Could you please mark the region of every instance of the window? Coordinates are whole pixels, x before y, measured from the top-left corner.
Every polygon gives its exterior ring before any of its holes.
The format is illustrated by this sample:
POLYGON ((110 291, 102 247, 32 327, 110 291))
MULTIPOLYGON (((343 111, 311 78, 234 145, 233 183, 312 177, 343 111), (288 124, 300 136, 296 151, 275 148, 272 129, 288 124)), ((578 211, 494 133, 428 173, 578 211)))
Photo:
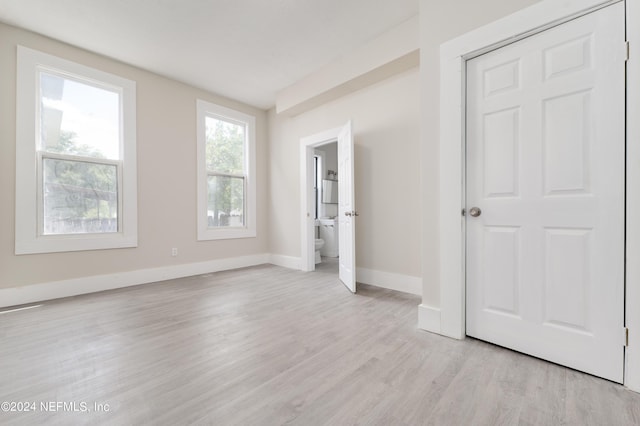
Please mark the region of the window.
POLYGON ((129 247, 137 246, 135 114, 135 83, 128 80, 40 52, 18 46, 16 172, 16 254, 39 253, 129 247))
POLYGON ((198 210, 198 240, 256 237, 255 178, 255 117, 207 102, 198 99, 197 104, 198 210))

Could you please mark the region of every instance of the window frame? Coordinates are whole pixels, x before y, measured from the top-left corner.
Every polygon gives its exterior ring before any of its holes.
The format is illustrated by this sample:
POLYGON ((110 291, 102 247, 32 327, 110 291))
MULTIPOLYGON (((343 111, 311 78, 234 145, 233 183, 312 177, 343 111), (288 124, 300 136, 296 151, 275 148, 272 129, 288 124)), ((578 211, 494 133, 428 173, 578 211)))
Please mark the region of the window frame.
POLYGON ((246 238, 256 237, 256 172, 255 149, 255 126, 256 118, 251 115, 229 108, 199 99, 196 100, 197 117, 197 241, 246 238), (206 117, 246 126, 245 137, 244 174, 223 173, 208 169, 206 161, 206 117), (208 180, 210 176, 217 176, 237 178, 243 178, 244 184, 244 198, 243 202, 244 214, 244 227, 208 227, 208 180))
POLYGON ((137 247, 137 182, 136 159, 136 82, 55 56, 22 46, 17 46, 16 123, 16 190, 15 255, 137 247), (52 74, 87 85, 117 92, 120 100, 120 155, 118 160, 104 159, 68 154, 46 152, 40 149, 40 72, 52 74), (44 234, 43 164, 44 158, 49 158, 116 166, 118 183, 118 231, 101 233, 44 234))

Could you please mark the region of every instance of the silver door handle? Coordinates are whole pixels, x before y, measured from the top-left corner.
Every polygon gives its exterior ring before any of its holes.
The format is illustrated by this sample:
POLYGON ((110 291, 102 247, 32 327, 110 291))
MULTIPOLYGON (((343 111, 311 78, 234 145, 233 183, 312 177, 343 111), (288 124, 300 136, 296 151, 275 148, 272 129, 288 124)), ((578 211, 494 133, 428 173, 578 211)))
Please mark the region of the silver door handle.
POLYGON ((345 212, 345 216, 355 217, 360 215, 359 214, 357 211, 356 211, 351 211, 349 212, 345 212))
POLYGON ((352 216, 352 213, 351 212, 345 212, 345 216, 350 216, 348 217, 352 216))
POLYGON ((481 209, 478 207, 472 207, 469 211, 470 216, 475 217, 479 217, 482 213, 481 209))

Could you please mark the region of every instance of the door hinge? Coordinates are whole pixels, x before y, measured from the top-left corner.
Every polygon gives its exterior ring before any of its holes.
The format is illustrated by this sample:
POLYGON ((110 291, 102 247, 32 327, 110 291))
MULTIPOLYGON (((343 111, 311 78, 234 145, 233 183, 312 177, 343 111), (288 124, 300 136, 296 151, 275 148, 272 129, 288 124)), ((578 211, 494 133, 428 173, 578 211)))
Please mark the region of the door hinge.
POLYGON ((629 41, 625 41, 625 62, 629 60, 630 56, 630 45, 629 41))
POLYGON ((629 329, 626 327, 624 327, 623 330, 623 345, 624 347, 628 347, 629 345, 629 329))

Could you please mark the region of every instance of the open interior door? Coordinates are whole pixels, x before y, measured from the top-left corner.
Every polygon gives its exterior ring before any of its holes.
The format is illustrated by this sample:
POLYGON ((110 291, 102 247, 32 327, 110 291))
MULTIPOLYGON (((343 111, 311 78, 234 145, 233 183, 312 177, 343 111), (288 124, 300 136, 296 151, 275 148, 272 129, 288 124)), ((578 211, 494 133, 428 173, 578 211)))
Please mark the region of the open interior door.
POLYGON ((356 292, 355 247, 355 226, 354 222, 357 215, 355 210, 354 195, 354 149, 351 122, 349 121, 340 132, 338 138, 338 191, 339 205, 338 210, 339 242, 339 278, 352 293, 356 292))

